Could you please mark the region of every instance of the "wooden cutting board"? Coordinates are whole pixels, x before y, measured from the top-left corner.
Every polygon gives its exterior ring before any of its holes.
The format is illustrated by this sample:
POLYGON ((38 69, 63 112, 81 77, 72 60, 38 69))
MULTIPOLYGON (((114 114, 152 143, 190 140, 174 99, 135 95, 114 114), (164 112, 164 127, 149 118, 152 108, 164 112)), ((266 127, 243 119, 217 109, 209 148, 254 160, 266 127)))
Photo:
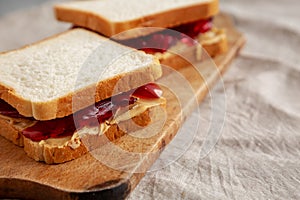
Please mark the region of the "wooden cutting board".
MULTIPOLYGON (((124 199, 136 186, 144 175, 146 170, 149 169, 165 147, 172 139, 175 135, 187 116, 192 112, 194 104, 189 102, 191 101, 190 97, 186 96, 186 104, 180 104, 177 94, 166 88, 164 95, 168 101, 166 109, 167 118, 163 127, 159 133, 147 138, 132 137, 131 135, 127 135, 114 142, 100 149, 101 156, 110 161, 109 166, 101 161, 99 161, 97 150, 73 161, 57 165, 47 165, 43 163, 36 162, 26 156, 22 148, 20 148, 0 137, 0 198, 50 199, 124 199), (120 148, 122 152, 130 152, 130 154, 123 157, 120 148), (111 149, 112 146, 119 147, 111 149), (125 162, 123 166, 119 164, 125 162)), ((245 42, 244 36, 234 28, 230 17, 224 14, 220 14, 215 20, 216 24, 220 27, 226 28, 229 40, 229 50, 226 54, 213 58, 217 68, 213 67, 211 62, 207 62, 197 63, 197 69, 193 67, 184 68, 179 71, 191 85, 198 102, 203 99, 212 85, 220 78, 245 42), (201 76, 194 70, 201 70, 201 76)), ((167 74, 161 81, 165 83, 169 81, 167 74)), ((184 91, 179 95, 185 97, 184 91)))

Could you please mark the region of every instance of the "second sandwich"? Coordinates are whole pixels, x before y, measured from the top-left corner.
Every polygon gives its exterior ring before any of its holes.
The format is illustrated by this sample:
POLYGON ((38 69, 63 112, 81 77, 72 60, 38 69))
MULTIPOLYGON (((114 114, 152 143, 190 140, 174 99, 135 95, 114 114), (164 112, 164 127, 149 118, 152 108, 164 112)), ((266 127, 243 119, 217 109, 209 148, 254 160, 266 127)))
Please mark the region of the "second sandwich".
POLYGON ((224 30, 216 28, 213 24, 213 17, 219 13, 219 1, 217 0, 155 0, 126 0, 89 0, 87 1, 78 1, 62 3, 55 6, 55 10, 57 19, 63 21, 70 22, 77 26, 87 28, 102 34, 120 43, 134 48, 143 50, 147 53, 153 54, 158 57, 162 64, 168 65, 174 68, 179 68, 184 67, 187 63, 174 54, 180 54, 181 57, 188 58, 190 62, 198 61, 207 56, 216 56, 226 52, 228 47, 226 34, 224 30), (186 56, 190 54, 193 54, 190 59, 186 56), (203 53, 202 47, 208 54, 203 53))

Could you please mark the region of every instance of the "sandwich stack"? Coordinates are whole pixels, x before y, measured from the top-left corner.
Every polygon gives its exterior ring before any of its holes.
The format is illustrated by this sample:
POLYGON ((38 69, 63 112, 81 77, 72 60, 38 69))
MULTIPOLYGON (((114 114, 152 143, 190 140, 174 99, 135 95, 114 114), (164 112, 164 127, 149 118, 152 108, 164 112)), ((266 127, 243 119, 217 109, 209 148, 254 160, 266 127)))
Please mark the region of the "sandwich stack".
MULTIPOLYGON (((149 1, 127 0, 97 0, 93 1, 81 1, 59 4, 54 7, 57 19, 75 24, 73 28, 55 36, 17 50, 0 53, 0 136, 0 148, 4 150, 0 157, 2 161, 0 177, 0 198, 27 198, 34 199, 45 198, 44 193, 47 192, 47 199, 60 198, 90 198, 94 197, 116 199, 125 198, 135 187, 166 145, 173 139, 183 121, 182 110, 191 109, 180 105, 174 93, 154 82, 162 80, 164 76, 160 63, 168 65, 178 70, 191 84, 199 101, 205 96, 209 89, 206 84, 212 84, 219 78, 245 41, 243 35, 236 31, 226 15, 215 16, 218 12, 218 0, 159 1, 155 0, 149 1), (111 143, 129 152, 142 153, 138 161, 130 160, 132 165, 124 172, 100 163, 90 152, 100 153, 107 146, 106 152, 114 153, 106 143, 111 143), (129 133, 148 126, 161 117, 166 112, 167 120, 159 133, 152 134, 146 139, 132 137, 129 133), (182 55, 192 54, 192 61, 197 62, 197 69, 193 68, 178 55, 177 50, 186 52, 182 55), (203 49, 213 58, 218 68, 211 68, 203 58, 203 49), (203 70, 203 77, 197 75, 198 69, 203 70), (165 28, 172 29, 165 32, 165 28)), ((186 103, 190 100, 186 95, 186 103)))

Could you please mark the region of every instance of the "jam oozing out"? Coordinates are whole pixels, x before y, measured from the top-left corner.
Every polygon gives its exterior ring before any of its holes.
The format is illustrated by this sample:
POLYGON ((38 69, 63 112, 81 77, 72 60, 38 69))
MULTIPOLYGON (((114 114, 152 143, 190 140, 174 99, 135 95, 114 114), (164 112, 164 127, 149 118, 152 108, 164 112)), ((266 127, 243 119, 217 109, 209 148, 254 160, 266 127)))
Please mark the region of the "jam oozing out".
POLYGON ((2 115, 14 118, 23 118, 23 116, 18 113, 19 112, 7 103, 1 99, 0 100, 0 115, 2 115))
POLYGON ((212 26, 212 18, 209 19, 201 20, 171 28, 177 32, 166 30, 156 33, 151 34, 147 36, 132 39, 124 40, 118 40, 118 42, 127 46, 142 50, 148 53, 153 54, 157 52, 163 53, 168 50, 171 46, 175 45, 179 41, 180 41, 190 46, 194 44, 194 40, 190 38, 194 38, 200 34, 211 30, 212 26))
POLYGON ((50 138, 56 138, 63 137, 71 135, 75 132, 76 128, 73 117, 72 116, 68 116, 68 117, 52 120, 46 121, 39 121, 34 125, 22 131, 22 133, 25 137, 30 139, 33 141, 39 141, 44 140, 50 138))
MULTIPOLYGON (((33 141, 39 141, 44 140, 50 138, 58 138, 62 137, 71 136, 78 129, 85 127, 94 127, 99 125, 99 123, 102 123, 111 118, 117 109, 130 105, 136 102, 137 98, 150 100, 153 99, 160 98, 162 94, 162 91, 159 86, 154 83, 149 83, 134 90, 127 92, 119 94, 111 98, 106 99, 96 103, 95 104, 66 117, 47 121, 38 121, 32 126, 22 131, 22 134, 33 141)), ((0 114, 3 115, 14 118, 26 118, 21 115, 15 109, 5 102, 1 100, 0 103, 0 114)))
POLYGON ((162 95, 162 91, 160 87, 156 84, 154 83, 150 83, 141 87, 137 88, 133 94, 133 96, 143 99, 151 99, 160 98, 162 95))
POLYGON ((212 18, 208 18, 210 19, 196 21, 196 22, 189 23, 178 26, 172 29, 182 33, 183 33, 192 38, 194 38, 200 34, 202 33, 202 34, 207 32, 212 29, 213 24, 212 22, 212 18))

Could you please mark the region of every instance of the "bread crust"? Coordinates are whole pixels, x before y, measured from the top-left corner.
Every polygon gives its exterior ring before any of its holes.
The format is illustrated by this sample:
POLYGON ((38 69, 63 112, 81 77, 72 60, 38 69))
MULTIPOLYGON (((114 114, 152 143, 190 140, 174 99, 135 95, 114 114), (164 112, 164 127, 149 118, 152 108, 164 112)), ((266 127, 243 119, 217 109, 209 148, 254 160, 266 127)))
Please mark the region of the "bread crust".
POLYGON ((211 56, 212 57, 214 57, 220 54, 224 53, 228 51, 228 44, 227 37, 223 37, 225 38, 220 38, 220 40, 218 40, 218 42, 210 44, 203 44, 202 47, 206 50, 207 54, 211 56))
MULTIPOLYGON (((165 102, 159 105, 151 107, 139 115, 132 118, 128 120, 120 122, 121 123, 111 125, 105 133, 105 135, 94 135, 86 134, 81 138, 76 141, 79 145, 74 148, 70 145, 58 146, 53 146, 41 144, 40 142, 35 142, 25 137, 21 133, 21 129, 17 127, 11 121, 13 120, 8 120, 0 116, 0 134, 7 139, 19 146, 24 146, 24 150, 29 157, 37 161, 41 161, 50 164, 54 164, 63 163, 77 158, 96 148, 98 148, 105 144, 108 140, 112 142, 115 140, 132 131, 135 131, 141 127, 146 126, 151 123, 151 113, 157 113, 161 109, 165 107, 165 102)), ((19 120, 26 120, 24 119, 16 119, 19 120)))
POLYGON ((23 138, 21 134, 20 133, 22 130, 35 124, 36 122, 30 119, 18 118, 14 118, 6 117, 2 115, 0 115, 0 135, 17 145, 19 146, 23 146, 23 138))
POLYGON ((35 160, 36 161, 42 161, 48 164, 57 164, 62 163, 78 158, 83 155, 87 153, 88 150, 85 147, 81 142, 80 146, 74 149, 69 146, 59 147, 51 147, 44 145, 40 145, 39 142, 35 142, 29 139, 24 137, 24 151, 26 152, 27 156, 35 160))
POLYGON ((201 39, 198 40, 199 44, 204 43, 200 46, 195 46, 187 48, 184 48, 184 50, 181 55, 170 52, 166 52, 161 54, 157 54, 157 57, 162 65, 168 66, 173 68, 177 70, 183 67, 188 66, 194 63, 198 62, 208 56, 213 57, 214 57, 223 53, 226 53, 228 49, 228 43, 226 35, 224 31, 216 29, 213 29, 216 33, 215 37, 209 39, 215 40, 213 42, 209 43, 206 41, 201 41, 201 39), (205 50, 207 54, 203 53, 203 49, 205 50))
POLYGON ((110 97, 115 94, 137 88, 141 86, 150 82, 153 82, 159 78, 162 74, 161 68, 158 59, 153 60, 153 65, 149 66, 149 67, 134 71, 130 73, 122 74, 98 83, 96 86, 93 85, 83 90, 72 93, 55 100, 44 102, 31 102, 15 94, 13 90, 9 90, 9 88, 2 90, 0 94, 0 98, 2 99, 15 108, 22 115, 28 117, 33 117, 38 120, 49 120, 57 118, 61 118, 67 116, 88 106, 91 104, 91 97, 94 98, 93 102, 97 102, 105 99, 110 97), (76 104, 73 104, 73 98, 76 98, 76 104))
POLYGON ((19 130, 18 130, 13 126, 11 125, 10 121, 2 118, 0 118, 0 130, 1 136, 2 136, 13 143, 19 146, 23 146, 23 139, 21 135, 19 134, 19 130))
MULTIPOLYGON (((38 120, 49 120, 57 118, 61 118, 69 115, 92 104, 91 102, 97 102, 107 98, 111 97, 113 93, 115 94, 133 89, 156 80, 163 74, 158 60, 154 56, 152 63, 147 66, 127 73, 119 74, 90 86, 74 93, 70 93, 53 100, 45 102, 33 102, 20 96, 11 88, 3 84, 0 84, 0 98, 2 99, 18 110, 21 115, 28 117, 33 117, 38 120), (73 104, 73 97, 81 97, 76 99, 76 104, 73 104)), ((33 44, 33 45, 37 45, 40 43, 57 38, 61 35, 69 33, 67 31, 65 32, 33 44)), ((30 46, 27 46, 15 51, 17 51, 24 49, 30 46)), ((90 31, 90 34, 94 34, 98 36, 99 35, 90 31)), ((9 51, 8 53, 13 53, 14 51, 9 51)), ((77 31, 73 29, 68 31, 77 31)), ((6 53, 1 53, 2 55, 6 53)))
MULTIPOLYGON (((97 32, 109 37, 114 35, 134 28, 141 27, 160 27, 167 28, 194 21, 202 19, 206 19, 213 16, 217 14, 219 10, 219 0, 212 0, 210 1, 192 5, 179 8, 170 9, 170 10, 141 17, 127 21, 117 22, 111 21, 107 19, 103 16, 85 10, 75 9, 68 7, 68 4, 60 4, 55 6, 55 10, 56 18, 61 21, 70 22, 78 26, 90 29, 97 32)), ((132 32, 130 36, 126 34, 122 35, 122 38, 117 39, 125 39, 132 38, 132 32)), ((147 33, 139 32, 133 36, 137 37, 141 36, 147 33)))

